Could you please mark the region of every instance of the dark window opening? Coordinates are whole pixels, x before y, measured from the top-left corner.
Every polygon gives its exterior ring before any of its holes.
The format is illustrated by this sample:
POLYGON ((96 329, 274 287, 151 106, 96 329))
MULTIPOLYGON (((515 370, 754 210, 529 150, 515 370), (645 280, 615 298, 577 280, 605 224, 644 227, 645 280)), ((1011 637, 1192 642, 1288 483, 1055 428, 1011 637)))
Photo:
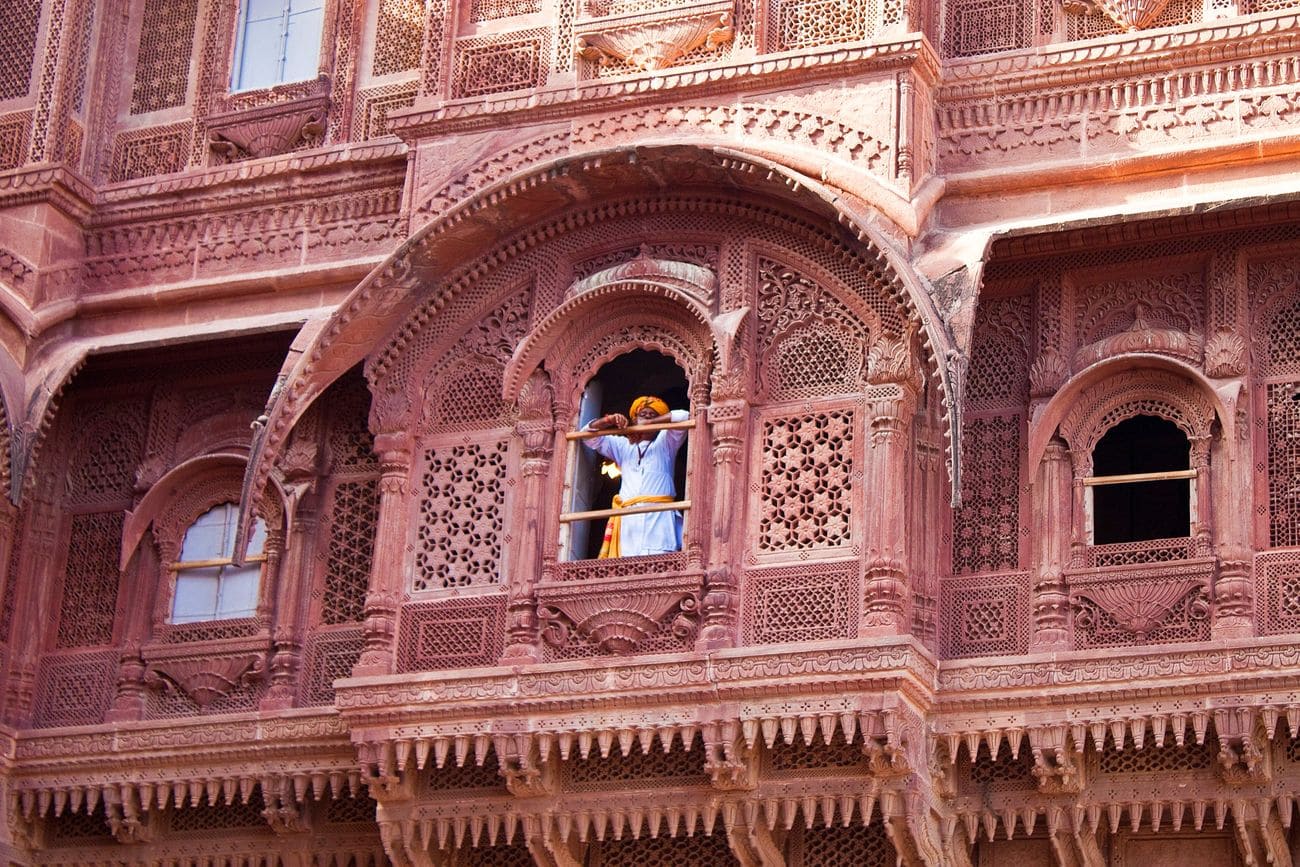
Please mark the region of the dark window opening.
MULTIPOLYGON (((658 352, 638 349, 617 357, 604 365, 588 383, 583 394, 577 428, 581 428, 594 419, 613 413, 627 414, 632 401, 643 395, 659 396, 673 409, 689 409, 689 402, 686 375, 673 359, 658 352)), ((576 448, 572 497, 568 509, 574 512, 609 509, 620 488, 619 479, 601 471, 606 460, 585 447, 576 448)), ((599 556, 607 519, 600 518, 569 524, 568 559, 592 559, 599 556)), ((674 478, 678 500, 684 496, 689 439, 676 454, 674 478)))
MULTIPOLYGON (((1106 544, 1190 536, 1192 478, 1178 478, 1091 485, 1093 544, 1106 544)), ((1093 453, 1093 479, 1141 474, 1189 471, 1190 444, 1185 434, 1172 422, 1153 416, 1139 415, 1115 425, 1099 441, 1093 453)))

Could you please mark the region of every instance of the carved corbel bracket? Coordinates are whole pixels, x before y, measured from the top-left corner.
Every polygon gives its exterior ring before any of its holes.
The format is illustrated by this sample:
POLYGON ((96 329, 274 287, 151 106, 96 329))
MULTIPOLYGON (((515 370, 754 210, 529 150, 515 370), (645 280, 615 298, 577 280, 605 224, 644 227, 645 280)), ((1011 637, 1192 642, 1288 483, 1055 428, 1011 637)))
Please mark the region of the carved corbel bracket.
POLYGON ((704 768, 710 776, 714 788, 725 791, 754 790, 758 783, 758 750, 741 738, 740 721, 730 720, 717 725, 706 726, 703 732, 705 751, 704 768))
POLYGON ((1121 629, 1135 636, 1138 641, 1145 641, 1148 634, 1159 628, 1189 595, 1195 596, 1189 603, 1189 617, 1197 621, 1208 618, 1210 611, 1205 584, 1201 579, 1186 578, 1141 582, 1116 582, 1082 587, 1073 594, 1071 604, 1075 611, 1075 627, 1083 629, 1091 629, 1098 625, 1103 617, 1111 619, 1121 629))
POLYGON ((732 41, 734 34, 729 11, 704 11, 665 20, 624 23, 612 19, 584 27, 578 38, 576 54, 601 66, 624 63, 639 70, 652 72, 670 67, 688 53, 702 46, 709 50, 715 50, 732 41))
POLYGON ((202 709, 215 701, 227 697, 242 687, 261 681, 265 675, 265 660, 260 654, 223 657, 208 657, 154 661, 144 676, 147 688, 165 692, 179 690, 202 709))
POLYGON ((556 763, 552 761, 550 743, 544 750, 539 744, 539 740, 533 733, 521 733, 513 735, 499 735, 493 739, 493 748, 499 762, 499 773, 504 779, 508 790, 515 796, 521 798, 548 797, 556 792, 556 763))
POLYGON ((1219 775, 1227 784, 1236 786, 1266 783, 1272 781, 1272 752, 1269 748, 1269 739, 1260 724, 1256 710, 1248 707, 1216 709, 1214 716, 1214 724, 1219 743, 1218 764, 1219 775))
POLYGON ((328 93, 320 93, 303 98, 210 116, 208 125, 209 147, 220 161, 229 162, 276 155, 321 144, 329 102, 328 93))
POLYGON ((1085 764, 1080 747, 1073 743, 1066 727, 1062 726, 1030 729, 1028 733, 1034 762, 1033 775, 1037 779, 1040 792, 1051 795, 1080 793, 1083 789, 1085 764))
POLYGON ((587 585, 538 587, 538 616, 542 626, 542 638, 552 645, 560 648, 567 643, 572 632, 576 632, 606 653, 621 654, 633 652, 638 644, 655 634, 665 625, 670 625, 674 633, 683 640, 691 638, 697 630, 702 582, 697 574, 663 579, 609 582, 596 586, 587 585))

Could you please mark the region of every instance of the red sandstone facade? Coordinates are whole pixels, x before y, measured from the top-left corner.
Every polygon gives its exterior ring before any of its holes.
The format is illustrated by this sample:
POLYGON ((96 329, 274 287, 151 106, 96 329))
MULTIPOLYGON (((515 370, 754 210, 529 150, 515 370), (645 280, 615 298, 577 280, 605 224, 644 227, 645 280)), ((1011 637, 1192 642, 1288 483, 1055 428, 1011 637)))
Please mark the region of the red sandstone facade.
POLYGON ((1294 864, 1300 842, 1300 262, 1300 7, 1286 0, 336 0, 279 7, 269 25, 237 0, 9 0, 0 11, 0 375, 5 499, 0 510, 0 847, 11 864, 270 865, 1060 865, 1064 867, 1294 864), (571 439, 595 382, 608 401, 664 389, 695 419, 683 460, 685 550, 665 556, 588 560, 587 524, 562 520, 600 487, 571 439), (267 530, 238 605, 229 566, 191 553, 196 521, 238 503, 267 530), (197 586, 222 588, 207 615, 189 601, 197 586))

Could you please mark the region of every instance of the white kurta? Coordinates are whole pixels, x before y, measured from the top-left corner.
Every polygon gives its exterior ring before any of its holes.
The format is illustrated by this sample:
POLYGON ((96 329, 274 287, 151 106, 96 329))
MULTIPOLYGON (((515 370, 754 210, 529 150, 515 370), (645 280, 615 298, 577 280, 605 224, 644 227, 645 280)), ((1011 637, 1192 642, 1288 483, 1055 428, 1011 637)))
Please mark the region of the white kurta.
MULTIPOLYGON (((587 446, 618 465, 621 472, 620 496, 625 500, 642 496, 677 496, 674 481, 675 457, 686 437, 686 430, 662 430, 652 440, 634 444, 623 435, 610 435, 584 440, 587 446)), ((622 556, 639 556, 679 551, 682 545, 682 516, 680 512, 666 511, 640 515, 622 516, 619 543, 622 556)), ((673 410, 669 415, 672 422, 689 420, 689 411, 673 410)))

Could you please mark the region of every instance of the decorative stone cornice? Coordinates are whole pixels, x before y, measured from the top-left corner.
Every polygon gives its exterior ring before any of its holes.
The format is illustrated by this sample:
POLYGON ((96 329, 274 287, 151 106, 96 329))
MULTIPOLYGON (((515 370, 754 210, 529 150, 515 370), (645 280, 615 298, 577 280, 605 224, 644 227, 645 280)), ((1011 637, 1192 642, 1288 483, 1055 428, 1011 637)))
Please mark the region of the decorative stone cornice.
POLYGON ((390 113, 390 130, 407 141, 451 132, 507 126, 515 122, 538 122, 550 119, 567 119, 582 115, 604 116, 615 106, 624 107, 629 96, 671 89, 676 102, 698 93, 727 94, 753 89, 761 78, 763 88, 792 84, 807 86, 820 77, 835 80, 878 72, 911 69, 928 81, 938 80, 940 61, 929 41, 911 34, 894 40, 815 49, 767 56, 750 62, 732 63, 649 72, 612 81, 596 81, 573 87, 540 89, 528 95, 446 102, 390 113))
POLYGON ((166 807, 169 802, 194 804, 249 797, 255 785, 295 801, 358 790, 361 782, 353 748, 340 718, 331 710, 288 712, 271 720, 247 715, 123 724, 108 730, 103 728, 20 732, 12 736, 13 756, 9 787, 24 818, 67 810, 91 812, 105 791, 147 809, 166 807))

